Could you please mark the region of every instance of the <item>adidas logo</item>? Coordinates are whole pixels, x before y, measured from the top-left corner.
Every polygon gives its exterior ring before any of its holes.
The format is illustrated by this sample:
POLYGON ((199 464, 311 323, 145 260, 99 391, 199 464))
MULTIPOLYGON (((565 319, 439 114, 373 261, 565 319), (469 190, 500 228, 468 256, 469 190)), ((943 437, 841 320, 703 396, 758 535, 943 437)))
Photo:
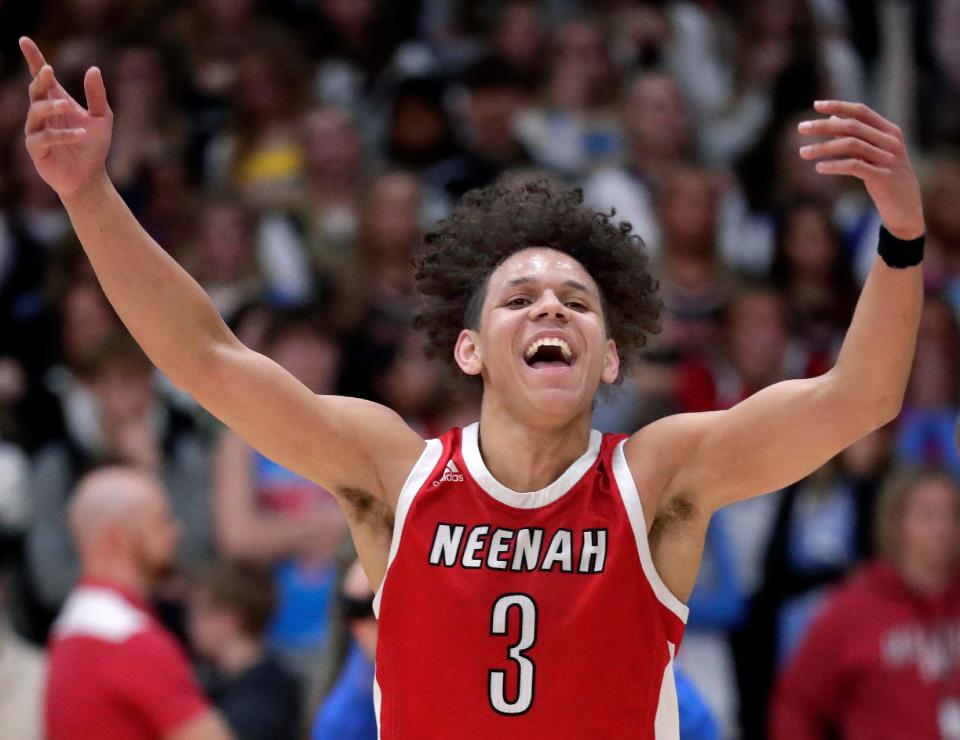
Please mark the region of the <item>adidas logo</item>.
POLYGON ((441 482, 463 482, 464 478, 453 460, 450 460, 445 467, 443 474, 440 479, 433 482, 433 486, 439 486, 441 482))

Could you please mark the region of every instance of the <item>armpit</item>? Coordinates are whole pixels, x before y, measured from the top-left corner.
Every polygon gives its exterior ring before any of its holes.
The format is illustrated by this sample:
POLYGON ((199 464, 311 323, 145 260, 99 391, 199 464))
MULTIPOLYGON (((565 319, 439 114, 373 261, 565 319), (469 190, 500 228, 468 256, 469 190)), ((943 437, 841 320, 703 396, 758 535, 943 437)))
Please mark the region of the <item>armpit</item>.
POLYGON ((345 514, 349 520, 369 528, 385 528, 388 532, 393 532, 394 520, 394 515, 388 506, 378 500, 370 493, 361 489, 344 487, 337 490, 336 494, 344 509, 345 514))

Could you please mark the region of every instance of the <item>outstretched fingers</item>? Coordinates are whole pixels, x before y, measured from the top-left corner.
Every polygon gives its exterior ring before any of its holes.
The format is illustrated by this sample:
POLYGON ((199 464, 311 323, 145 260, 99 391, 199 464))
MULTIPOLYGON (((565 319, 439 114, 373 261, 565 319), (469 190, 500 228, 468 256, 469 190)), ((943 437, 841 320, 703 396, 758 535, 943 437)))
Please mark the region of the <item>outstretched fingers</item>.
POLYGON ((70 111, 70 102, 64 99, 57 99, 53 100, 40 100, 33 103, 29 108, 25 125, 24 131, 27 136, 43 129, 50 118, 54 116, 62 115, 70 111))
POLYGON ((897 169, 907 154, 900 129, 864 104, 830 100, 815 102, 817 112, 828 114, 828 118, 801 122, 798 127, 799 132, 806 136, 823 137, 827 139, 800 147, 800 156, 807 160, 819 159, 816 168, 819 173, 831 175, 851 175, 864 179, 888 174, 897 169))
POLYGON ((84 128, 65 128, 59 129, 47 128, 37 132, 27 135, 26 140, 27 149, 34 158, 41 159, 56 145, 76 143, 84 137, 88 131, 84 128))
POLYGON ((854 157, 862 159, 866 162, 881 167, 891 167, 896 161, 895 155, 863 140, 855 137, 841 137, 818 143, 803 146, 800 150, 801 156, 805 159, 816 159, 826 157, 837 158, 854 157))
POLYGON ((901 132, 897 126, 880 115, 864 104, 844 101, 829 100, 815 102, 814 107, 820 114, 832 115, 842 118, 855 119, 895 137, 900 138, 901 132))
POLYGON ((43 56, 35 42, 27 36, 24 36, 19 39, 19 46, 27 62, 32 77, 36 77, 39 73, 46 63, 43 56))
POLYGON ((84 86, 88 112, 94 116, 105 116, 111 113, 108 103, 106 91, 101 71, 98 67, 92 67, 85 73, 84 86))
POLYGON ((31 102, 46 99, 57 86, 57 82, 51 65, 43 65, 28 87, 31 102))

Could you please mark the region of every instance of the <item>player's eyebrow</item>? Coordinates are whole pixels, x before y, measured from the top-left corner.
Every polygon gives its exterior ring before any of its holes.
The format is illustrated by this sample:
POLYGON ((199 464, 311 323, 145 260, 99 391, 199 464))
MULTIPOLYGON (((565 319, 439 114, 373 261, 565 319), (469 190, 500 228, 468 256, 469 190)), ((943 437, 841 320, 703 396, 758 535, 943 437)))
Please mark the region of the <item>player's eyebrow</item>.
MULTIPOLYGON (((513 287, 524 284, 534 284, 539 283, 538 279, 532 276, 521 276, 513 279, 507 282, 507 287, 513 287)), ((571 279, 564 281, 563 285, 589 294, 593 294, 590 288, 584 284, 578 281, 571 279)))

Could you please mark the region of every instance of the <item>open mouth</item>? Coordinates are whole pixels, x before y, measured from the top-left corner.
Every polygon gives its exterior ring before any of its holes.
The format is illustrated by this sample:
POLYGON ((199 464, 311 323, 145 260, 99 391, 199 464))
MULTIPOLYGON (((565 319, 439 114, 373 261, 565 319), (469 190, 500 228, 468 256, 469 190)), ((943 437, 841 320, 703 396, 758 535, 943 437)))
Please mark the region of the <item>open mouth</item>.
POLYGON ((574 359, 570 346, 565 340, 558 338, 545 338, 534 341, 527 349, 524 355, 524 359, 529 366, 535 368, 566 367, 572 365, 574 359))

